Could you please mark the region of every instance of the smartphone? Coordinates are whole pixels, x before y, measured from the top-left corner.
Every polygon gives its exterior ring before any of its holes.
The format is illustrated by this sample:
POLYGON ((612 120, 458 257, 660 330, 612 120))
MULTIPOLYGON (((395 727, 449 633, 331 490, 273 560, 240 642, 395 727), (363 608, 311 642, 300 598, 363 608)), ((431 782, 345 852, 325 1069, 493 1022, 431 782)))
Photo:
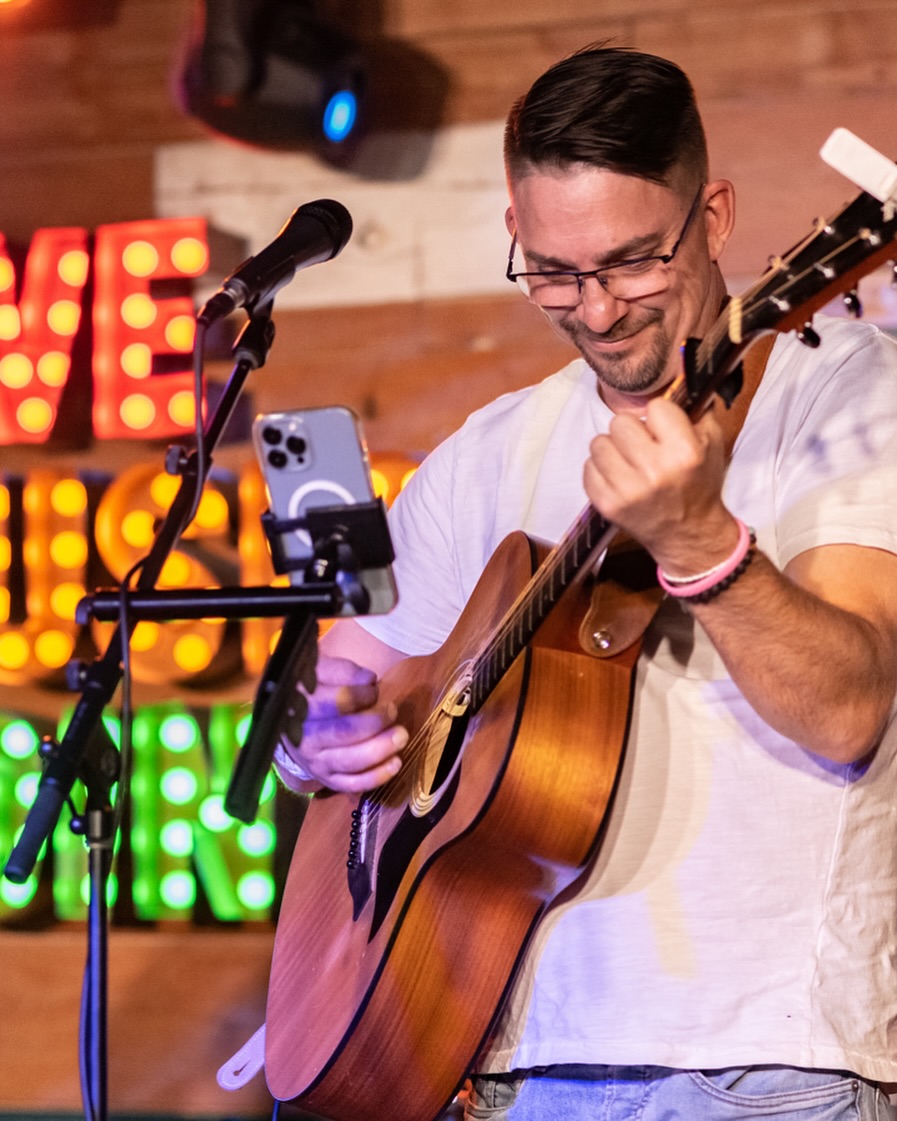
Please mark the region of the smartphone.
MULTIPOLYGON (((271 513, 279 522, 307 516, 310 510, 367 504, 375 501, 365 441, 358 416, 342 405, 320 408, 272 413, 258 416, 251 427, 254 449, 266 483, 271 513)), ((378 614, 389 612, 396 602, 396 588, 391 565, 392 552, 386 531, 386 548, 372 546, 380 543, 378 526, 372 526, 370 543, 364 535, 358 540, 360 561, 358 575, 369 600, 365 613, 378 614)), ((309 580, 305 569, 316 556, 310 533, 304 529, 293 529, 278 535, 281 549, 289 563, 291 583, 302 584, 309 580)), ((356 615, 360 611, 347 599, 338 615, 356 615)))

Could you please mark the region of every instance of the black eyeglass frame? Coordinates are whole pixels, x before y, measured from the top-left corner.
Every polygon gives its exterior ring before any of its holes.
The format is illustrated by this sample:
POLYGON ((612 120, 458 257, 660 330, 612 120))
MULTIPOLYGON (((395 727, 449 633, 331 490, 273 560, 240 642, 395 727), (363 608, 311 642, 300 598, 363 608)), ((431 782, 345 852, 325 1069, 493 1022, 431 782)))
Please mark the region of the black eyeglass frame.
POLYGON ((519 280, 531 277, 551 280, 552 278, 569 277, 576 280, 579 300, 581 301, 585 279, 594 278, 608 292, 608 280, 603 274, 618 268, 657 262, 667 265, 673 261, 685 238, 697 211, 706 184, 702 183, 691 205, 678 238, 669 253, 651 255, 641 258, 623 259, 613 264, 586 271, 564 270, 526 271, 512 272, 514 254, 517 243, 516 230, 512 238, 505 278, 518 285, 519 280))

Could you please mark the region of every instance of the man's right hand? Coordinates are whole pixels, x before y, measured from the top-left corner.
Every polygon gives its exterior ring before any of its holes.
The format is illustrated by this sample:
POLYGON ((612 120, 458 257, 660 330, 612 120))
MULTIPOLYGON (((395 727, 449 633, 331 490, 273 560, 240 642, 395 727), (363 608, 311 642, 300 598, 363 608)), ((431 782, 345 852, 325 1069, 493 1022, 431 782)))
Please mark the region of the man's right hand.
POLYGON ((378 674, 402 658, 401 654, 373 638, 352 621, 345 620, 336 625, 325 635, 319 648, 316 671, 317 684, 313 693, 307 694, 308 712, 301 727, 285 726, 281 745, 287 756, 313 778, 313 782, 302 782, 283 770, 282 776, 288 785, 307 792, 316 785, 347 793, 360 793, 380 786, 396 775, 401 767, 400 752, 409 739, 407 730, 396 723, 395 705, 379 702, 378 674), (367 669, 358 662, 363 661, 376 668, 367 669))

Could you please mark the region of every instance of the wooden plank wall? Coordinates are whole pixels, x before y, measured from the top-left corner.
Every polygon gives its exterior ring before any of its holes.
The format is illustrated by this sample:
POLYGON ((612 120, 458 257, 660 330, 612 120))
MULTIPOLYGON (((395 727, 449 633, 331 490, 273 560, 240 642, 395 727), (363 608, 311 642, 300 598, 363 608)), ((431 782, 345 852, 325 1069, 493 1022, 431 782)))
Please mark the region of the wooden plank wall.
MULTIPOLYGON (((755 277, 769 253, 779 252, 803 234, 818 208, 833 209, 851 192, 847 185, 818 162, 817 147, 835 124, 846 124, 886 151, 893 147, 894 95, 897 84, 897 2, 881 0, 534 0, 511 5, 470 0, 328 0, 324 6, 336 20, 359 36, 371 54, 375 125, 418 129, 428 121, 428 86, 438 85, 443 124, 501 120, 513 98, 547 65, 570 50, 601 37, 668 55, 688 68, 703 102, 716 170, 735 179, 740 191, 740 221, 724 262, 739 279, 755 277), (408 75, 420 76, 419 96, 408 97, 408 75), (420 71, 409 52, 429 65, 420 71)), ((181 113, 173 93, 195 9, 194 0, 104 0, 74 20, 72 3, 59 18, 22 26, 22 13, 51 10, 63 0, 34 0, 0 9, 0 174, 0 230, 21 246, 39 225, 96 225, 154 214, 157 154, 161 147, 207 140, 207 130, 181 113)), ((376 349, 354 355, 371 376, 405 378, 416 353, 415 386, 443 382, 447 365, 459 388, 450 397, 457 405, 438 415, 414 412, 415 450, 426 450, 496 385, 495 371, 513 362, 516 376, 498 378, 507 389, 557 365, 558 344, 536 318, 484 300, 475 310, 462 297, 419 312, 368 309, 354 316, 357 338, 402 333, 393 364, 376 349), (514 352, 488 343, 479 326, 472 337, 464 324, 480 317, 508 319, 494 334, 516 340, 514 352)), ((306 358, 319 347, 324 362, 333 337, 322 319, 286 312, 278 317, 282 333, 302 332, 306 358)), ((274 398, 293 376, 279 343, 265 388, 274 398)), ((372 447, 385 447, 399 422, 370 432, 372 447)), ((451 223, 451 214, 434 214, 433 223, 451 223)), ((361 397, 346 401, 370 413, 361 397)))
MULTIPOLYGON (((893 0, 515 0, 328 0, 327 11, 364 40, 374 60, 376 120, 401 128, 427 127, 436 101, 444 124, 500 120, 514 97, 549 63, 587 42, 606 37, 674 58, 688 69, 705 104, 722 171, 736 170, 748 204, 744 254, 784 247, 802 210, 799 183, 786 172, 795 149, 801 174, 813 176, 810 137, 840 123, 866 127, 867 140, 895 151, 893 100, 897 91, 897 2, 893 0), (405 65, 421 76, 420 98, 401 98, 405 65)), ((172 93, 194 8, 193 0, 96 0, 88 5, 50 0, 0 7, 0 231, 22 246, 40 226, 88 226, 152 216, 158 147, 207 138, 206 130, 180 113, 172 93)), ((301 349, 321 394, 337 395, 363 412, 380 448, 426 451, 475 404, 554 369, 567 353, 526 305, 508 300, 458 298, 425 303, 289 312, 279 319, 280 347, 301 349)), ((112 941, 112 1106, 119 1111, 251 1112, 265 1108, 261 1089, 234 1103, 214 1088, 212 1067, 241 1042, 261 1012, 270 931, 243 936, 118 934, 112 941)), ((0 935, 0 1004, 3 1008, 4 1056, 0 1109, 80 1109, 73 1046, 83 935, 72 930, 0 935)), ((290 375, 285 365, 264 390, 273 408, 290 375)))
MULTIPOLYGON (((897 84, 897 7, 892 0, 649 0, 529 0, 511 5, 470 0, 328 0, 326 8, 376 48, 395 41, 423 54, 444 74, 444 123, 501 119, 512 100, 542 69, 563 54, 597 38, 606 38, 669 56, 687 67, 702 99, 723 100, 731 105, 778 104, 782 129, 788 129, 788 103, 807 98, 844 105, 857 95, 891 96, 897 84)), ((25 24, 21 13, 52 6, 60 0, 31 0, 26 8, 14 4, 0 11, 0 163, 3 174, 2 228, 9 237, 25 239, 37 224, 87 224, 146 217, 152 204, 152 164, 155 145, 204 136, 203 129, 179 112, 172 95, 194 8, 193 0, 119 0, 96 6, 106 17, 86 26, 25 24)), ((408 123, 416 99, 392 108, 393 120, 408 123)))

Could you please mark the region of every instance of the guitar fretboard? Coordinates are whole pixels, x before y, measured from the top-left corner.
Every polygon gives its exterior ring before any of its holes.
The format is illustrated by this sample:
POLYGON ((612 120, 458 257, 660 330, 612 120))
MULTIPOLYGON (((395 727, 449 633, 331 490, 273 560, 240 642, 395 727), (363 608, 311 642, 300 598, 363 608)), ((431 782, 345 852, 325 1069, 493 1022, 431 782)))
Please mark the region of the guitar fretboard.
POLYGON ((584 509, 564 536, 550 552, 536 574, 510 608, 484 647, 474 659, 470 689, 470 708, 474 714, 485 701, 579 573, 594 554, 596 558, 609 544, 618 530, 589 505, 584 509))

